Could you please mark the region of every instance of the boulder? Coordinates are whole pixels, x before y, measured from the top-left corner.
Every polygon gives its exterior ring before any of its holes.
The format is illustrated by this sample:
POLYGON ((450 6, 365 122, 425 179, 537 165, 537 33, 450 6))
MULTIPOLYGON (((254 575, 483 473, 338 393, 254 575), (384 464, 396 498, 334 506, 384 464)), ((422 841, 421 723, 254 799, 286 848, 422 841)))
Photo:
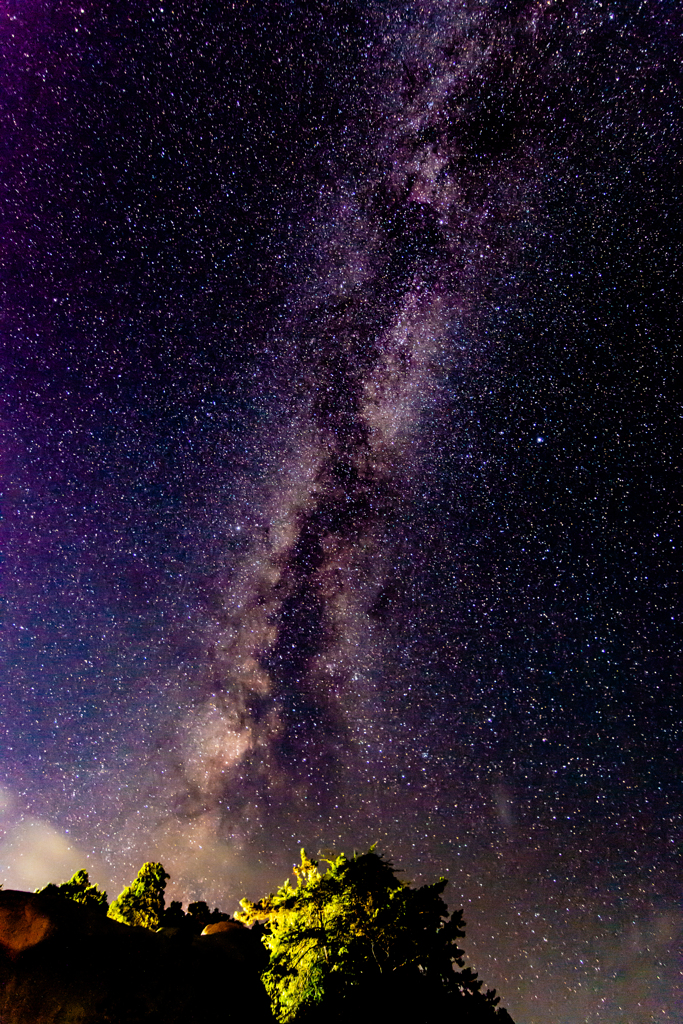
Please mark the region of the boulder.
POLYGON ((210 945, 230 958, 231 962, 244 964, 245 970, 255 966, 259 972, 268 965, 268 953, 256 933, 237 920, 231 919, 207 925, 203 930, 198 940, 201 949, 206 949, 210 945))
POLYGON ((37 901, 26 901, 25 893, 10 891, 2 894, 0 905, 0 949, 11 957, 47 938, 54 928, 51 918, 43 911, 37 901))
POLYGON ((236 1021, 246 1015, 257 1024, 272 1022, 268 1000, 258 975, 263 964, 263 947, 249 929, 238 926, 198 938, 181 932, 170 935, 127 926, 109 919, 101 912, 58 896, 0 890, 0 1021, 4 1024, 200 1024, 236 1021))

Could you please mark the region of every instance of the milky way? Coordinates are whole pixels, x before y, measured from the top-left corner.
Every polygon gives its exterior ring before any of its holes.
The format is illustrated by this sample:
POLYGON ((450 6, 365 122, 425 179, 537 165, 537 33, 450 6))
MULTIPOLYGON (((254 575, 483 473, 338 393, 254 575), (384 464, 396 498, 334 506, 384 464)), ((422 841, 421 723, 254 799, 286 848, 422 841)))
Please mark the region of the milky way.
POLYGON ((680 642, 675 631, 680 421, 673 373, 680 302, 681 16, 675 3, 438 2, 418 4, 121 4, 7 3, 3 9, 4 301, 9 629, 1 700, 0 878, 27 888, 83 864, 113 889, 145 858, 163 859, 178 898, 209 898, 225 905, 280 881, 302 842, 311 851, 379 846, 415 879, 449 876, 452 903, 466 907, 468 955, 520 1024, 680 1020, 680 888, 674 860, 680 837, 680 642))

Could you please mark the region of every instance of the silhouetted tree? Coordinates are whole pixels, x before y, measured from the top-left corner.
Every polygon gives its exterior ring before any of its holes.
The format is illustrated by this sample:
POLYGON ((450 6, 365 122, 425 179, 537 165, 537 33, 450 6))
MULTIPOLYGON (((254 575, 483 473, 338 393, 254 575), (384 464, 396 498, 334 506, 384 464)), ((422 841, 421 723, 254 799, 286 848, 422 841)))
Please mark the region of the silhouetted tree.
POLYGON ((204 901, 200 901, 189 904, 187 912, 187 917, 191 919, 200 933, 207 925, 230 920, 230 915, 222 912, 216 907, 212 912, 204 901))
POLYGON ((56 895, 95 908, 106 914, 108 909, 107 893, 100 890, 95 884, 91 884, 87 870, 81 869, 75 873, 69 881, 60 884, 50 883, 42 888, 34 890, 39 894, 56 895))
POLYGON ((143 927, 153 930, 160 928, 164 910, 166 880, 170 877, 160 863, 146 862, 139 871, 135 880, 120 893, 109 909, 107 916, 124 924, 143 927))
POLYGON ((163 912, 161 919, 161 926, 165 928, 171 927, 180 928, 190 933, 199 935, 207 925, 230 920, 230 915, 222 912, 216 907, 212 912, 204 901, 199 901, 189 904, 187 912, 183 911, 181 902, 175 900, 163 912))
POLYGON ((186 921, 187 916, 183 910, 181 901, 172 901, 170 905, 164 909, 161 919, 161 927, 183 927, 186 921))
POLYGON ((498 1010, 495 991, 482 992, 482 983, 471 969, 464 967, 463 954, 456 941, 465 935, 461 910, 450 915, 441 895, 448 881, 444 880, 415 890, 397 878, 390 862, 384 860, 373 850, 349 860, 344 854, 326 862, 330 868, 322 875, 316 862, 301 851, 301 864, 295 868, 296 886, 286 882, 276 892, 255 903, 245 900, 237 917, 246 923, 265 922, 264 943, 270 952, 270 962, 262 976, 276 1016, 281 1023, 375 1019, 379 1007, 383 1017, 422 1022, 450 1019, 455 1024, 502 1024, 510 1019, 505 1010, 498 1010))

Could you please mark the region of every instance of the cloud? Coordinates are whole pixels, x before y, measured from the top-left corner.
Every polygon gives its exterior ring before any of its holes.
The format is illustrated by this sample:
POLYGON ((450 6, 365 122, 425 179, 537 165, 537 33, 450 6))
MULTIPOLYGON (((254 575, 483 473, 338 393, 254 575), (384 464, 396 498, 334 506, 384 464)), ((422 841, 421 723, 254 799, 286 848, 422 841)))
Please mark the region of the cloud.
MULTIPOLYGON (((0 879, 5 888, 31 891, 50 882, 59 882, 67 879, 87 861, 88 857, 74 847, 66 836, 46 822, 36 818, 25 818, 9 829, 0 845, 0 879)), ((6 791, 0 792, 0 799, 4 798, 6 791)))

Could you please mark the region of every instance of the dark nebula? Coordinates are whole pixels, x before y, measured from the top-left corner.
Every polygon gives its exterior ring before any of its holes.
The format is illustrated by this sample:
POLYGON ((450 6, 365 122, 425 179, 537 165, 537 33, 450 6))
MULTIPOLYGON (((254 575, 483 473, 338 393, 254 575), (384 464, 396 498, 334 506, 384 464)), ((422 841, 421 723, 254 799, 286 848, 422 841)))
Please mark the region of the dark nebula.
POLYGON ((673 0, 354 2, 6 0, 2 7, 2 227, 6 629, 0 703, 0 881, 28 889, 84 866, 114 893, 144 859, 162 859, 178 898, 215 900, 224 909, 281 881, 299 850, 360 850, 374 842, 415 880, 449 876, 451 905, 466 907, 468 956, 520 1024, 660 1024, 681 1021, 681 703, 678 611, 681 408, 675 374, 681 309, 681 128, 683 12, 673 0))

